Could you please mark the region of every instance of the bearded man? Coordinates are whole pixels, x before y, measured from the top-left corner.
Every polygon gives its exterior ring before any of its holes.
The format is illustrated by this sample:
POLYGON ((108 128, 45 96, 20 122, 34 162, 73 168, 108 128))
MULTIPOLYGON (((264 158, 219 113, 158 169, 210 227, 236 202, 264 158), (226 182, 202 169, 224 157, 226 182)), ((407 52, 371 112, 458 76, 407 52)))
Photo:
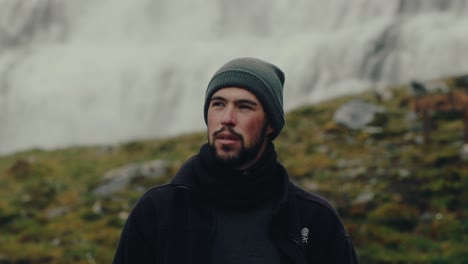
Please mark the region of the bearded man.
POLYGON ((204 118, 207 125, 207 143, 201 146, 199 153, 186 161, 169 184, 156 187, 145 193, 136 204, 125 225, 113 263, 155 263, 159 264, 186 263, 236 264, 243 263, 267 264, 358 263, 353 246, 336 210, 324 199, 301 189, 290 181, 286 170, 278 161, 273 141, 280 133, 284 125, 283 94, 285 75, 277 66, 256 58, 239 58, 226 63, 214 74, 207 87, 204 108, 204 118))

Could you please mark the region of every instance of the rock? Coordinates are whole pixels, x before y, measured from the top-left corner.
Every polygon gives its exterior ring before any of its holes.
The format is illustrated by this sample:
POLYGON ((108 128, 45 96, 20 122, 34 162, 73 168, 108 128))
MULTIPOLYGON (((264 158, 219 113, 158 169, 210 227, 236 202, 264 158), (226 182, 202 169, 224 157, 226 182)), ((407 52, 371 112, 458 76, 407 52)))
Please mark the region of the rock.
POLYGON ((49 219, 53 219, 61 216, 69 212, 70 210, 70 208, 66 207, 57 207, 55 208, 49 209, 46 213, 46 218, 49 219))
POLYGON ((373 122, 376 118, 378 114, 385 114, 385 108, 359 100, 352 100, 339 108, 334 114, 333 119, 336 123, 341 124, 351 129, 359 130, 364 128, 373 122))
POLYGON ((49 243, 55 247, 57 247, 61 245, 61 240, 59 238, 55 238, 49 243))
POLYGON ((163 174, 164 174, 167 168, 167 165, 165 161, 159 160, 154 160, 145 163, 140 166, 139 171, 141 175, 142 176, 148 178, 157 178, 163 174))
POLYGON ((92 209, 93 213, 97 214, 101 214, 102 212, 102 206, 100 202, 97 202, 93 204, 92 209))
POLYGON ((130 214, 126 211, 121 211, 120 213, 119 211, 118 218, 122 220, 127 220, 127 219, 129 215, 130 214))
POLYGON ((416 139, 414 140, 415 144, 420 145, 424 144, 424 137, 420 135, 414 138, 416 139))
POLYGON ((410 91, 413 96, 418 96, 428 94, 426 93, 440 92, 444 93, 449 91, 450 88, 448 86, 446 82, 438 80, 434 80, 434 81, 423 82, 413 81, 410 83, 410 91))
POLYGON ((367 168, 365 167, 355 167, 357 168, 352 168, 345 171, 342 175, 348 178, 355 178, 361 176, 366 175, 367 171, 367 168))
POLYGON ((464 144, 462 147, 460 152, 461 158, 464 161, 468 161, 468 144, 464 144))
POLYGON ((93 190, 93 194, 100 196, 107 196, 118 191, 123 189, 127 186, 130 181, 138 176, 138 170, 139 166, 135 164, 130 164, 130 165, 109 171, 104 175, 105 183, 93 190))
POLYGON ((353 200, 353 204, 366 204, 372 201, 373 200, 375 196, 373 192, 365 191, 361 193, 353 200))
POLYGON ((356 167, 360 165, 361 163, 361 161, 359 160, 338 160, 336 164, 337 167, 341 169, 353 167, 356 167))
POLYGON ((99 196, 104 197, 108 196, 113 193, 117 192, 123 189, 133 180, 139 178, 149 178, 154 179, 160 177, 166 173, 167 167, 167 162, 160 160, 155 160, 147 162, 140 164, 130 164, 120 168, 114 169, 108 172, 104 176, 104 183, 93 190, 93 194, 99 196))
POLYGON ((410 131, 417 132, 419 132, 423 130, 423 125, 421 121, 416 113, 412 111, 411 111, 406 114, 405 119, 404 119, 410 131))
POLYGON ((385 87, 382 87, 375 90, 375 91, 377 98, 381 101, 389 101, 393 99, 394 98, 394 94, 393 94, 392 90, 389 89, 385 87))
POLYGON ((324 145, 321 145, 315 148, 315 150, 316 152, 326 154, 330 152, 330 148, 328 146, 324 145))
POLYGON ((458 77, 454 79, 454 84, 459 87, 468 87, 468 73, 467 75, 463 75, 458 77))
POLYGON ((359 176, 365 175, 367 172, 367 168, 361 165, 363 161, 359 160, 338 160, 336 164, 336 167, 341 171, 340 175, 344 178, 355 178, 359 176))
POLYGON ((303 185, 305 188, 306 189, 310 191, 318 191, 319 189, 319 185, 315 182, 310 180, 305 182, 304 181, 303 185))
POLYGON ((424 84, 417 81, 411 81, 410 86, 410 91, 412 95, 422 95, 427 93, 427 89, 425 85, 424 84))
POLYGON ((402 178, 406 178, 410 176, 411 174, 411 173, 408 169, 402 168, 400 169, 399 170, 399 177, 402 178))
POLYGON ((427 223, 427 222, 431 222, 435 218, 435 214, 428 212, 423 213, 420 217, 420 220, 427 223))

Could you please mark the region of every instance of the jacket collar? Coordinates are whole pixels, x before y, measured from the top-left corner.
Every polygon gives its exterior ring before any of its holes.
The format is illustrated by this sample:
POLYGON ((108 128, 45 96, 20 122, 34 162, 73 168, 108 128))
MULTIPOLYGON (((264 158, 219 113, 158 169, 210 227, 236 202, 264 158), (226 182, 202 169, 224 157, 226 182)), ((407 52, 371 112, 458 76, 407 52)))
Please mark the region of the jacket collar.
POLYGON ((190 189, 197 192, 196 187, 196 186, 193 175, 194 171, 193 165, 194 159, 198 158, 197 154, 186 161, 180 168, 176 174, 173 178, 170 183, 173 186, 182 186, 190 189))
POLYGON ((288 180, 285 186, 285 192, 277 212, 272 218, 271 233, 279 248, 296 264, 306 264, 306 250, 304 244, 302 243, 300 234, 301 230, 301 219, 297 208, 295 192, 294 189, 297 188, 293 183, 288 180))
MULTIPOLYGON (((195 173, 194 168, 194 160, 199 158, 198 154, 192 157, 185 162, 180 168, 176 174, 173 178, 170 183, 173 186, 179 186, 187 188, 195 192, 195 193, 199 191, 195 182, 193 175, 195 173)), ((278 209, 285 206, 289 199, 290 187, 294 186, 290 181, 286 170, 283 165, 279 164, 278 168, 283 171, 281 172, 285 175, 284 179, 283 190, 278 209)))

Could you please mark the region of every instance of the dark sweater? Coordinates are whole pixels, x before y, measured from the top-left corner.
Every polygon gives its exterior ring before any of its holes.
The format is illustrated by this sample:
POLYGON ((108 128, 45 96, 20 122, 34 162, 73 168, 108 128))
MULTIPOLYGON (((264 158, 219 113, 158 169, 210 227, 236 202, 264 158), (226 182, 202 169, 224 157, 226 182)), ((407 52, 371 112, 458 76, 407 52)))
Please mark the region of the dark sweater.
POLYGON ((240 263, 247 264, 284 264, 288 263, 284 255, 282 255, 270 237, 269 227, 275 206, 271 204, 255 210, 242 211, 234 210, 224 210, 218 209, 215 214, 215 233, 213 243, 211 264, 236 264, 240 263))

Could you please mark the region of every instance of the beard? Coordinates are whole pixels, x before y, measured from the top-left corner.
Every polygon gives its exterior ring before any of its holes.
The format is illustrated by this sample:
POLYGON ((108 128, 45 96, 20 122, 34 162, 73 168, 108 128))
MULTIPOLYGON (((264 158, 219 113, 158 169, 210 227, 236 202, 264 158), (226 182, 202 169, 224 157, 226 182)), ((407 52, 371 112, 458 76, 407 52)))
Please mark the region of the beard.
MULTIPOLYGON (((252 141, 253 145, 246 147, 244 141, 244 140, 242 135, 236 132, 230 127, 222 129, 213 133, 213 140, 210 144, 210 150, 215 158, 221 165, 228 166, 236 167, 241 165, 256 158, 267 136, 266 131, 268 127, 268 123, 265 123, 261 130, 260 134, 252 141), (240 149, 238 152, 227 155, 223 155, 219 154, 217 149, 215 145, 215 141, 217 134, 227 131, 232 134, 239 138, 241 145, 240 149)), ((220 151, 227 153, 233 150, 228 146, 222 146, 220 151)))

